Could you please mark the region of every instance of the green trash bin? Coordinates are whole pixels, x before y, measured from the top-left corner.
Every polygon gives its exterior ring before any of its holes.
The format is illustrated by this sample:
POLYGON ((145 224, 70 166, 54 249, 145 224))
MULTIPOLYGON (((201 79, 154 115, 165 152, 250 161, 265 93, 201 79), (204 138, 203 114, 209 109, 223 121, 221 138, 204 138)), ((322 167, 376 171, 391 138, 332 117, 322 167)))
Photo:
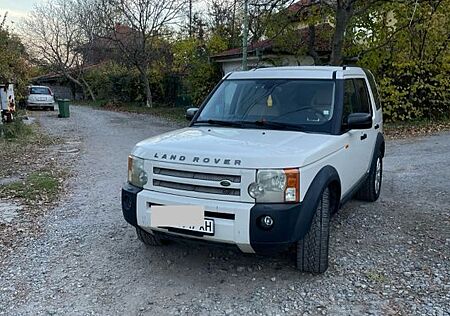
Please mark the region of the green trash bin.
POLYGON ((58 99, 57 101, 58 103, 59 113, 58 117, 62 118, 66 118, 70 117, 69 106, 70 99, 58 99))

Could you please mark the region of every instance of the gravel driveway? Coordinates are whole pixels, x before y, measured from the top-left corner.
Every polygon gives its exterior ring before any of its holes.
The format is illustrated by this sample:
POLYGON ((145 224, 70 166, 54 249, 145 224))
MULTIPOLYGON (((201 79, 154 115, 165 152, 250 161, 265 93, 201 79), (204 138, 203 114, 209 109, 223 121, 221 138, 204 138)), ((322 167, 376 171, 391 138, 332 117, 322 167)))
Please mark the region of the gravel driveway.
POLYGON ((127 156, 134 144, 140 140, 176 128, 169 123, 149 116, 102 111, 73 106, 70 120, 57 119, 54 113, 39 112, 41 125, 51 134, 82 140, 79 144, 81 151, 73 154, 74 175, 69 181, 70 195, 44 218, 44 235, 9 256, 0 273, 0 314, 15 315, 59 314, 64 315, 157 315, 161 314, 218 315, 228 314, 353 315, 359 314, 450 315, 450 134, 418 139, 388 142, 383 189, 380 201, 370 204, 351 201, 333 219, 331 238, 331 263, 328 272, 318 276, 297 273, 288 254, 277 257, 263 257, 232 252, 225 250, 174 244, 159 248, 147 248, 137 240, 134 229, 123 220, 120 205, 120 187, 126 176, 127 156))

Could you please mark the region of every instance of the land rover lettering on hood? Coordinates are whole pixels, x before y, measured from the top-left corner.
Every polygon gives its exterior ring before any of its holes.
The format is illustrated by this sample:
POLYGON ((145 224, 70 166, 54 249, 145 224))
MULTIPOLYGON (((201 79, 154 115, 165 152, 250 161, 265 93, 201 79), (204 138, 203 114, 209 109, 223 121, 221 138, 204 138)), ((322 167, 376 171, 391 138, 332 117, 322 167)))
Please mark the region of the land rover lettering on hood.
POLYGON ((353 197, 370 202, 376 201, 380 194, 385 147, 381 106, 374 78, 369 71, 356 67, 328 67, 284 67, 260 69, 227 74, 217 86, 201 107, 187 109, 186 116, 190 123, 188 127, 144 140, 136 144, 128 160, 128 179, 122 190, 122 209, 125 220, 136 228, 138 239, 149 245, 159 245, 178 240, 207 243, 237 248, 246 253, 274 254, 292 249, 296 251, 296 266, 302 272, 323 273, 328 267, 328 254, 331 216, 347 201, 353 197))

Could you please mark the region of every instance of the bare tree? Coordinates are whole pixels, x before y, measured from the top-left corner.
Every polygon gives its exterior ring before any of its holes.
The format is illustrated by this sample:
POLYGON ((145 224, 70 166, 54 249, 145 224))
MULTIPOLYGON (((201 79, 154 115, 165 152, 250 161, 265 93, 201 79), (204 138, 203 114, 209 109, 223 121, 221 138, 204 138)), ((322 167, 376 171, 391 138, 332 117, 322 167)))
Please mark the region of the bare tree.
POLYGON ((36 6, 30 14, 24 21, 22 28, 22 34, 26 39, 25 43, 31 53, 36 59, 41 61, 56 72, 64 76, 73 83, 82 88, 85 93, 89 95, 91 99, 96 100, 91 88, 84 78, 85 67, 82 55, 79 48, 83 45, 84 41, 82 30, 79 25, 79 19, 76 12, 77 7, 72 0, 53 0, 36 6))
POLYGON ((169 30, 171 25, 176 24, 182 14, 186 4, 186 0, 98 0, 95 11, 98 15, 99 26, 102 30, 97 36, 112 42, 120 51, 124 59, 138 70, 141 76, 145 89, 147 107, 152 107, 152 90, 151 92, 148 70, 152 63, 161 57, 161 52, 160 47, 161 39, 170 34, 169 30))
POLYGON ((238 39, 240 30, 238 25, 239 25, 241 21, 238 21, 237 15, 237 11, 241 9, 238 5, 242 5, 242 1, 232 0, 209 0, 208 3, 207 18, 209 26, 211 32, 220 36, 227 40, 228 46, 233 47, 238 44, 238 39))
POLYGON ((343 51, 345 36, 347 30, 351 20, 353 17, 364 13, 376 4, 384 2, 393 2, 393 0, 321 0, 322 3, 329 7, 334 11, 335 19, 335 28, 332 41, 332 51, 330 59, 330 64, 335 65, 341 65, 343 61, 343 51))

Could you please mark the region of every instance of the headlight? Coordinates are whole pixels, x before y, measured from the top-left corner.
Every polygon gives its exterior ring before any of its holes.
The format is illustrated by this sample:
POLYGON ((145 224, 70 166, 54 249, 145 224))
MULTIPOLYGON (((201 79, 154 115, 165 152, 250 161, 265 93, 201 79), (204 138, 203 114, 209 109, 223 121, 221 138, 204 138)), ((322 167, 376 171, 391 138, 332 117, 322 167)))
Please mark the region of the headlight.
POLYGON ((144 160, 133 156, 129 156, 128 159, 128 182, 133 185, 142 188, 147 183, 148 179, 147 174, 144 169, 144 160))
POLYGON ((249 195, 255 199, 257 203, 279 203, 288 202, 290 203, 299 201, 299 173, 298 169, 285 169, 283 170, 260 170, 257 172, 256 181, 250 185, 248 189, 249 195))

